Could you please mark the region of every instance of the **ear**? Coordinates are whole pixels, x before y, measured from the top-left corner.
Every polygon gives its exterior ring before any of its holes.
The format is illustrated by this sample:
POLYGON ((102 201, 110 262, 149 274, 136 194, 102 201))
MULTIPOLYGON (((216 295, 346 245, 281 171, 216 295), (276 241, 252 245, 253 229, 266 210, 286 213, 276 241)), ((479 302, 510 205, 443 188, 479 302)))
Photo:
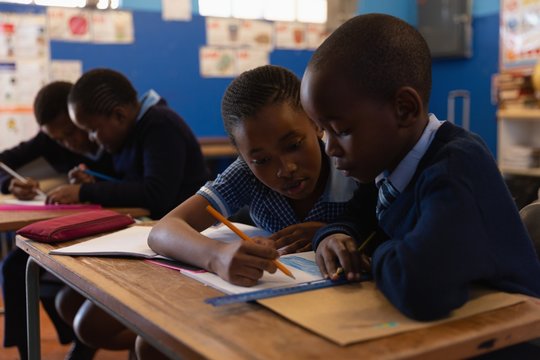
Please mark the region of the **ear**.
POLYGON ((397 91, 395 99, 395 109, 398 120, 398 125, 401 127, 409 127, 416 123, 418 119, 420 119, 424 111, 423 101, 418 93, 414 88, 406 86, 407 87, 402 87, 397 91))
POLYGON ((324 130, 315 123, 312 119, 308 117, 308 118, 315 130, 318 138, 321 139, 324 137, 324 130))
POLYGON ((130 123, 131 117, 131 113, 127 107, 125 106, 117 106, 113 109, 111 119, 119 125, 125 126, 126 124, 130 123))

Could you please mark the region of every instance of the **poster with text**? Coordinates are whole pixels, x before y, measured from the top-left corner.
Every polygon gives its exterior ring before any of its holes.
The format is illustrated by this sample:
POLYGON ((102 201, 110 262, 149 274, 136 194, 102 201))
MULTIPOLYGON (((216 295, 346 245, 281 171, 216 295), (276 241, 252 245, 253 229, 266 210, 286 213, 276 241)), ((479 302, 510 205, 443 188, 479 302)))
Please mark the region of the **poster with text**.
POLYGON ((236 52, 236 75, 238 75, 245 71, 250 70, 257 67, 267 65, 270 63, 269 56, 269 52, 264 50, 258 49, 238 49, 236 52))
POLYGON ((47 10, 47 14, 49 34, 50 40, 57 40, 81 42, 88 42, 92 40, 91 29, 91 12, 86 10, 81 9, 59 8, 49 7, 47 10))
POLYGON ((501 69, 516 67, 532 67, 540 58, 540 0, 503 0, 501 3, 501 22, 500 35, 501 69))
POLYGON ((96 43, 121 44, 126 44, 133 43, 134 39, 133 17, 131 12, 123 11, 91 11, 92 35, 92 40, 96 43))
POLYGON ((43 15, 33 14, 0 13, 0 61, 12 61, 19 57, 30 58, 47 58, 49 55, 49 49, 46 29, 47 29, 46 17, 43 15))
POLYGON ((275 36, 275 47, 283 49, 306 49, 306 24, 302 23, 286 22, 274 22, 275 36))
POLYGON ((82 61, 78 60, 53 60, 50 64, 50 81, 65 81, 75 83, 79 78, 82 74, 82 61))
POLYGON ((326 38, 330 35, 330 31, 327 29, 325 24, 308 23, 306 26, 306 47, 311 50, 314 50, 318 48, 326 38))
POLYGON ((236 73, 236 63, 235 65, 236 57, 235 50, 228 48, 206 47, 202 47, 199 54, 200 60, 200 73, 202 77, 234 77, 236 73))
POLYGON ((12 112, 0 111, 0 151, 2 151, 14 147, 22 141, 32 138, 39 130, 36 122, 31 111, 18 111, 12 112))
POLYGON ((273 46, 273 27, 272 23, 264 21, 254 20, 244 20, 241 22, 240 33, 240 44, 245 46, 254 47, 267 50, 268 51, 272 50, 273 46))
POLYGON ((239 38, 241 20, 236 19, 226 18, 214 18, 206 17, 206 39, 207 45, 216 46, 235 46, 240 44, 239 38))

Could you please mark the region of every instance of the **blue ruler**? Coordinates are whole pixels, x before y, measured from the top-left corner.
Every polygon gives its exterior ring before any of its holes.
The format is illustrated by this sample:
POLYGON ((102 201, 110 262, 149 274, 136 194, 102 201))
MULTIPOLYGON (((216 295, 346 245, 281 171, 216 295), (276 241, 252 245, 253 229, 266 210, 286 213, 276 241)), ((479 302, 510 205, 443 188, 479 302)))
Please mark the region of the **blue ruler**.
MULTIPOLYGON (((259 290, 251 292, 221 296, 206 299, 205 302, 214 306, 218 306, 235 303, 251 301, 280 296, 303 292, 313 290, 336 286, 347 284, 352 282, 344 278, 339 279, 334 281, 329 279, 326 279, 303 283, 292 285, 294 286, 281 287, 259 290)), ((360 281, 369 280, 371 277, 365 274, 360 281)))

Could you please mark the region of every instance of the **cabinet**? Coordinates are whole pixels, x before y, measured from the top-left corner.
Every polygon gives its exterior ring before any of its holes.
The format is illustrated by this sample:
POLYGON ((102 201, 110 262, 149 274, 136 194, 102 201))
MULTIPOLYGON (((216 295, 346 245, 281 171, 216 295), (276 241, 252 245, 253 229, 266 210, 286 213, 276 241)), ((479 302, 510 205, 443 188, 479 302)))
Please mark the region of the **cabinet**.
POLYGON ((540 177, 540 109, 514 108, 509 109, 500 109, 497 111, 498 131, 498 163, 502 172, 506 174, 532 176, 540 177))

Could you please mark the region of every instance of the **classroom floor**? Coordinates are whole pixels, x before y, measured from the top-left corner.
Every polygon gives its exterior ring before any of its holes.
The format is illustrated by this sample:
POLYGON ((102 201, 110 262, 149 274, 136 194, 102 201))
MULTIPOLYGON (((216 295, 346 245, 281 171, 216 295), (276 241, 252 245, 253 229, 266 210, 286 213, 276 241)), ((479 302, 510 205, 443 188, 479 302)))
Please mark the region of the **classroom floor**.
MULTIPOLYGON (((71 345, 61 345, 58 341, 54 327, 42 307, 40 307, 41 344, 41 358, 44 360, 63 360, 71 345)), ((128 351, 115 351, 99 350, 94 357, 95 360, 107 360, 128 359, 128 351)), ((0 346, 0 359, 5 360, 16 360, 20 358, 16 347, 6 348, 0 346)), ((3 339, 4 333, 4 327, 3 310, 0 314, 0 339, 3 339)), ((0 295, 0 308, 3 309, 3 300, 0 295)))

